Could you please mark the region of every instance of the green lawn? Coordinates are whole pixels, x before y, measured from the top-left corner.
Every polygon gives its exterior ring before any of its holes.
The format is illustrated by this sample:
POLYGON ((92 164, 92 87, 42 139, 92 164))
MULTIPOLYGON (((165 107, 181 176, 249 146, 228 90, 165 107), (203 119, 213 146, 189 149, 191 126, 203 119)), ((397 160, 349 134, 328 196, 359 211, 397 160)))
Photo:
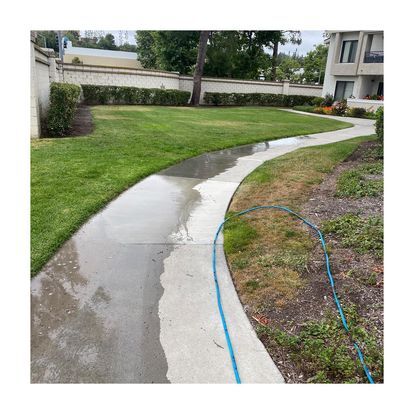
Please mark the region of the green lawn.
POLYGON ((91 216, 121 192, 148 175, 187 158, 209 151, 250 143, 303 134, 307 134, 344 128, 351 125, 333 120, 299 115, 278 110, 274 108, 207 108, 132 106, 101 106, 92 108, 95 125, 95 131, 87 137, 32 140, 31 161, 31 270, 35 275, 64 241, 72 234, 91 216))

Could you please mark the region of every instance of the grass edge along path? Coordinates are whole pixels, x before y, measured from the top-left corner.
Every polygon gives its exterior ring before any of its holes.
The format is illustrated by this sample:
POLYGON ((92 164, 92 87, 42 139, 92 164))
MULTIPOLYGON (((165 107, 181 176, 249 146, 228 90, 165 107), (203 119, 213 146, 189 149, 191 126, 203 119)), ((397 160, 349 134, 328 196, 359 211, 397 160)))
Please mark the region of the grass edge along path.
POLYGON ((178 162, 207 152, 257 142, 261 142, 291 136, 330 131, 350 127, 348 123, 294 114, 272 108, 207 108, 136 106, 98 106, 92 108, 95 127, 93 133, 85 137, 31 140, 31 275, 35 275, 65 241, 73 234, 93 215, 121 193, 144 178, 178 162))
MULTIPOLYGON (((314 372, 309 382, 364 382, 365 378, 357 356, 353 355, 348 343, 349 339, 345 333, 335 312, 327 313, 321 321, 302 318, 300 333, 290 334, 296 328, 290 325, 287 332, 279 327, 277 321, 272 322, 267 316, 272 316, 272 308, 294 301, 296 293, 304 286, 300 276, 307 268, 307 262, 313 247, 312 236, 287 214, 274 213, 274 217, 269 217, 268 213, 257 213, 250 217, 231 220, 224 228, 224 245, 226 256, 235 286, 243 305, 247 306, 248 314, 256 320, 264 319, 265 325, 257 324, 257 332, 271 353, 278 347, 286 348, 293 364, 302 372, 314 372)), ((267 162, 260 166, 243 181, 236 192, 230 205, 228 216, 258 205, 282 205, 299 213, 313 191, 333 168, 353 153, 362 141, 375 140, 375 136, 365 136, 328 145, 304 148, 267 162)), ((363 343, 366 362, 374 374, 382 372, 382 353, 369 333, 359 323, 360 319, 351 306, 345 306, 345 313, 351 324, 352 331, 359 343, 363 343)), ((332 301, 331 296, 326 299, 332 301)))

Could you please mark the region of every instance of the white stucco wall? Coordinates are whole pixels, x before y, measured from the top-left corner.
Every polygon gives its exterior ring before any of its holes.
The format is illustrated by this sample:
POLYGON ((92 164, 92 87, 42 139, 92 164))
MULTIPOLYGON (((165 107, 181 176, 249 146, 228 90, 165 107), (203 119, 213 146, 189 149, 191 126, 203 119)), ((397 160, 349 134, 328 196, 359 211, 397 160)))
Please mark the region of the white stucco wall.
POLYGON ((31 137, 36 138, 40 136, 40 126, 43 119, 46 116, 49 104, 50 83, 56 79, 57 75, 56 70, 55 59, 50 58, 47 52, 43 50, 32 42, 31 43, 31 125, 31 137))
MULTIPOLYGON (((370 46, 367 43, 367 37, 373 33, 361 31, 359 32, 331 32, 329 44, 329 48, 323 89, 322 93, 324 97, 328 93, 334 95, 337 81, 354 81, 354 86, 353 95, 360 99, 368 94, 373 94, 377 90, 379 81, 383 81, 383 64, 379 63, 364 63, 364 57, 366 48, 370 46), (345 63, 339 63, 342 44, 346 40, 358 40, 358 47, 356 55, 355 63, 351 64, 345 63), (371 82, 372 78, 375 81, 371 82)), ((383 32, 373 34, 370 50, 376 51, 383 50, 383 32)))

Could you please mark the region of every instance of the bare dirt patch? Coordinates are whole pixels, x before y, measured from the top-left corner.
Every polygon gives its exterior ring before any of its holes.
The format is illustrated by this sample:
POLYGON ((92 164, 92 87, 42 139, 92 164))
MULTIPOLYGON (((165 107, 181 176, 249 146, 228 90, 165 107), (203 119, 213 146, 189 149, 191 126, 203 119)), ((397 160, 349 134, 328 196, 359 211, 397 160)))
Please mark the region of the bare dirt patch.
POLYGON ((77 136, 82 136, 90 134, 93 130, 94 126, 91 112, 90 107, 83 105, 79 105, 76 111, 73 123, 69 131, 66 135, 70 137, 77 136))

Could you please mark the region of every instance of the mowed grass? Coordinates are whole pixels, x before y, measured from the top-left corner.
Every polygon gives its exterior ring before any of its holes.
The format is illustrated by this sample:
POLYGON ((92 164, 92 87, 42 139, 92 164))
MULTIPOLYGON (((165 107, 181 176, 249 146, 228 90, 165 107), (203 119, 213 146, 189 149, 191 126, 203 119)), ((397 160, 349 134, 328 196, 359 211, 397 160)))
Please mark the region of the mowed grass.
POLYGON ((92 109, 95 126, 94 133, 85 137, 54 139, 44 139, 32 141, 31 162, 31 246, 32 274, 36 274, 63 242, 72 234, 91 216, 117 195, 144 177, 187 158, 206 152, 249 143, 275 139, 282 137, 326 131, 348 127, 346 123, 313 117, 301 116, 271 108, 205 108, 138 106, 99 106, 92 109))

